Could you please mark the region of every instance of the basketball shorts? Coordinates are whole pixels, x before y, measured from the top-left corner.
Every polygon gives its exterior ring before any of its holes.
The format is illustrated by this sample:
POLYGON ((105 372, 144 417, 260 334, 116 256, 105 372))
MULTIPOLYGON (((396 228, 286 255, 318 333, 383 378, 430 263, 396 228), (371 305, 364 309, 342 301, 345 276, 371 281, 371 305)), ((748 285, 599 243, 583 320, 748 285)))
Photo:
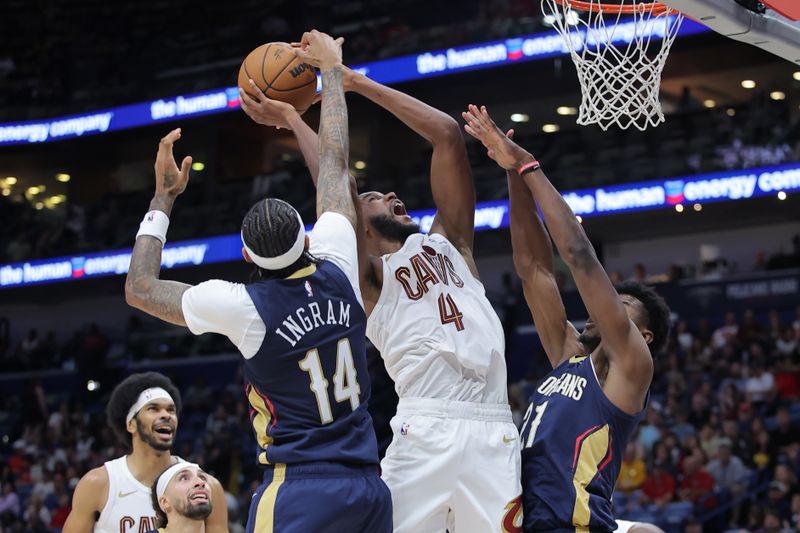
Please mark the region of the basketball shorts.
POLYGON ((393 439, 381 464, 383 479, 392 492, 394 533, 467 533, 514 532, 521 531, 522 519, 520 471, 521 463, 518 429, 513 424, 509 405, 491 404, 412 398, 401 398, 396 415, 392 420, 393 439))
POLYGON ((379 476, 376 467, 354 467, 331 463, 310 463, 299 465, 271 465, 265 472, 264 479, 253 496, 246 529, 247 533, 307 533, 311 532, 328 533, 390 533, 392 529, 392 504, 389 490, 379 476))

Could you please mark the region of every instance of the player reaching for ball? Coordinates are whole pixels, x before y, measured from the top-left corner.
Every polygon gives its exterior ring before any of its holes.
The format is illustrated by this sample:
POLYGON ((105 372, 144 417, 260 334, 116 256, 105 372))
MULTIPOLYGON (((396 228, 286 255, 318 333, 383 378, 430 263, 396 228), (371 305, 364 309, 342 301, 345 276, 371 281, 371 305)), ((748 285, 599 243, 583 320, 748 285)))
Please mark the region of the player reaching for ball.
POLYGON ((512 141, 513 132, 504 135, 484 109, 472 106, 463 114, 466 131, 487 147, 489 156, 508 172, 511 230, 514 263, 543 346, 553 368, 533 393, 521 430, 524 531, 614 531, 617 527, 612 514, 611 498, 628 439, 644 414, 653 373, 652 355, 665 345, 669 327, 669 308, 651 288, 638 283, 626 283, 614 289, 574 213, 547 178, 532 155, 512 141), (590 317, 581 335, 567 319, 553 273, 552 244, 536 211, 537 202, 555 244, 571 272, 590 317))
POLYGON ((303 40, 321 68, 324 85, 319 148, 320 168, 317 207, 318 220, 310 244, 298 212, 284 201, 268 198, 255 203, 243 220, 241 230, 244 260, 256 264, 258 280, 247 285, 214 280, 194 286, 159 279, 160 257, 174 200, 187 186, 191 158, 185 158, 179 170, 171 151, 181 133, 176 129, 161 140, 156 163, 156 194, 138 232, 126 285, 126 298, 131 305, 166 321, 187 327, 194 333, 216 332, 227 336, 242 353, 252 425, 257 441, 257 463, 264 469, 264 479, 253 497, 247 524, 248 533, 315 531, 387 533, 391 530, 391 495, 379 476, 377 444, 367 406, 371 391, 365 351, 366 316, 360 299, 356 229, 358 206, 349 186, 347 112, 343 91, 340 43, 321 33, 305 34, 303 40))
MULTIPOLYGON (((394 193, 368 192, 359 195, 365 226, 366 261, 359 280, 368 317, 367 335, 380 351, 400 398, 397 413, 391 423, 394 437, 381 464, 383 478, 391 490, 394 507, 394 529, 397 533, 462 532, 518 531, 513 522, 518 507, 520 464, 518 434, 508 405, 503 330, 479 280, 472 254, 474 225, 475 195, 463 137, 456 120, 418 100, 345 68, 345 87, 379 104, 432 144, 431 188, 438 211, 428 235, 422 234, 394 193)), ((242 108, 258 123, 293 129, 317 185, 316 136, 291 106, 260 96, 255 102, 242 95, 242 108)))

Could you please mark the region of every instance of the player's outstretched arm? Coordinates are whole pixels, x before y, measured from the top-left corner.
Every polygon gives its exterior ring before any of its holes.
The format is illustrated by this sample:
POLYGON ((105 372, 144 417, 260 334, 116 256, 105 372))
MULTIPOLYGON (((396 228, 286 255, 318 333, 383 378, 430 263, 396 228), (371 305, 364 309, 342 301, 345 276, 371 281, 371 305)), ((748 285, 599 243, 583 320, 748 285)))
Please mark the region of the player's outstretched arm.
POLYGON ((431 231, 445 235, 459 250, 476 277, 477 271, 472 255, 474 231, 475 192, 463 137, 458 124, 452 117, 413 97, 378 83, 358 73, 347 71, 347 88, 364 96, 388 111, 433 145, 431 164, 431 188, 437 212, 431 231))
POLYGON ((240 104, 245 113, 257 123, 267 126, 273 126, 279 129, 284 128, 293 131, 302 154, 311 174, 312 180, 316 186, 319 173, 319 143, 317 134, 302 118, 295 108, 290 104, 266 97, 255 84, 253 80, 249 80, 252 97, 240 89, 240 104))
POLYGON ((150 204, 150 210, 141 225, 132 254, 125 286, 126 301, 130 305, 158 318, 177 325, 186 326, 182 308, 182 295, 191 285, 179 282, 159 279, 162 250, 172 208, 176 198, 186 189, 192 158, 188 156, 183 159, 180 170, 177 166, 172 151, 173 145, 181 136, 180 128, 172 131, 160 141, 155 167, 156 179, 156 192, 150 204))
MULTIPOLYGON (((610 398, 618 406, 631 413, 639 412, 653 373, 653 364, 648 347, 642 335, 629 317, 619 296, 596 255, 593 247, 569 206, 536 164, 523 173, 523 177, 535 200, 541 208, 546 222, 559 253, 569 267, 578 289, 590 315, 597 325, 612 367, 620 370, 627 383, 618 397, 610 398)), ((489 156, 507 170, 519 169, 536 161, 534 157, 503 135, 495 139, 487 147, 489 156)), ((478 138, 485 131, 496 128, 485 107, 479 108, 471 106, 466 118, 470 133, 476 132, 478 138)))
MULTIPOLYGON (((564 307, 555 278, 552 243, 539 216, 530 191, 516 169, 507 170, 510 210, 510 228, 515 269, 522 282, 524 295, 545 351, 551 364, 554 368, 579 351, 577 330, 567 320, 564 307)), ((502 137, 513 139, 513 129, 504 134, 499 128, 475 130, 466 123, 465 130, 488 148, 499 143, 502 137)), ((470 114, 466 112, 461 114, 467 122, 470 114)))
POLYGON ((62 529, 63 533, 89 533, 93 531, 98 513, 103 508, 108 497, 108 476, 105 467, 101 466, 90 471, 83 476, 76 487, 73 495, 71 511, 62 529))
POLYGON ((304 34, 301 43, 302 48, 298 49, 297 53, 311 64, 320 68, 323 88, 319 135, 319 175, 317 181, 317 217, 328 211, 340 213, 350 221, 355 229, 357 225, 357 213, 349 186, 350 180, 348 162, 349 142, 348 116, 342 79, 343 73, 341 39, 335 40, 326 34, 313 30, 304 34))

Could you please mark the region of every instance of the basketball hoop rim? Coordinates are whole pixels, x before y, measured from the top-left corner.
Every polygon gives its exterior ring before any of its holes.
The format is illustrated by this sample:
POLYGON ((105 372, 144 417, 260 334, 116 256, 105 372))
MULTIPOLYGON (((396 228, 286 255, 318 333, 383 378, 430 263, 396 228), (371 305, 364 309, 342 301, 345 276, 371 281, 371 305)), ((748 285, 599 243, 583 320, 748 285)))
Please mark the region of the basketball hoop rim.
POLYGON ((621 14, 632 14, 649 12, 654 16, 661 16, 673 9, 668 6, 659 2, 645 2, 628 5, 620 4, 613 4, 593 1, 573 0, 553 0, 554 2, 579 11, 588 11, 598 13, 621 14))

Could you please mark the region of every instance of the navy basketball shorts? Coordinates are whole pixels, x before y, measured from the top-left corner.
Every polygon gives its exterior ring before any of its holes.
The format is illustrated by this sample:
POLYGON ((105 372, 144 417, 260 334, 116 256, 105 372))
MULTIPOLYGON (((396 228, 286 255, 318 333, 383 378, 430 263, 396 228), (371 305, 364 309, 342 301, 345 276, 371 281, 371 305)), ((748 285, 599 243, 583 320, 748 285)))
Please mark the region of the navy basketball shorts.
POLYGON ((249 513, 246 531, 250 533, 343 533, 392 533, 392 502, 389 490, 379 475, 377 467, 355 467, 332 463, 308 463, 297 465, 276 464, 267 467, 263 481, 254 494, 249 513))

